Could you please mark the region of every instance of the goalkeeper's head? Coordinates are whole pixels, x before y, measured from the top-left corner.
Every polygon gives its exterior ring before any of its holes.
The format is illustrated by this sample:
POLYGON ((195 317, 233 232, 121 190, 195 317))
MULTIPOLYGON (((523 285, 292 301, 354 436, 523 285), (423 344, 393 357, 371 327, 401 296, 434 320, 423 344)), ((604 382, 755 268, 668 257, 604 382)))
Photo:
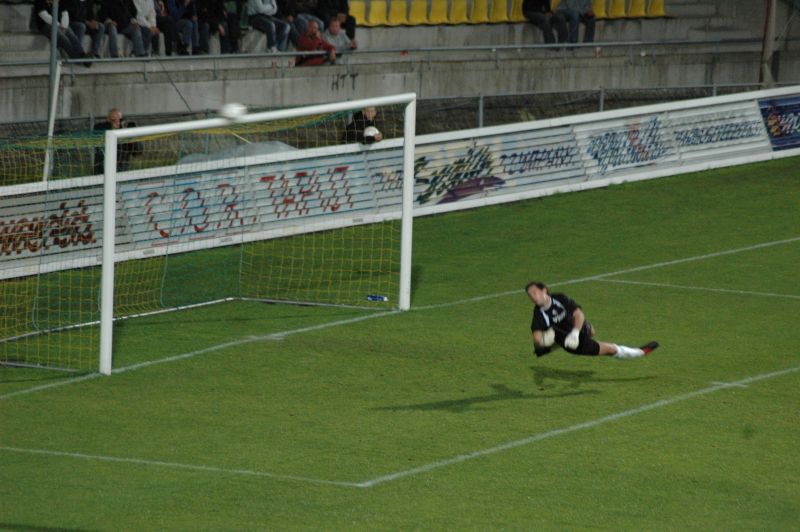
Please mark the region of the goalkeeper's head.
POLYGON ((545 283, 538 281, 531 281, 526 285, 525 290, 530 299, 538 306, 545 306, 549 298, 549 289, 545 283))

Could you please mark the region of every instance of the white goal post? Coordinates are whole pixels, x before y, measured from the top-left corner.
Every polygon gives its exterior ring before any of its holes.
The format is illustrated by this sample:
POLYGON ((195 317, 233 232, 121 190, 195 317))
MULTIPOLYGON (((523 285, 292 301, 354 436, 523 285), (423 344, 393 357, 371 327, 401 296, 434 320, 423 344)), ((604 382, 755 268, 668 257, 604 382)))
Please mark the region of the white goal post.
MULTIPOLYGON (((416 111, 416 93, 406 93, 397 95, 242 115, 234 118, 217 118, 168 124, 108 130, 105 135, 103 202, 102 262, 100 309, 100 373, 110 375, 112 371, 112 348, 113 342, 115 267, 116 261, 121 260, 117 249, 118 195, 118 180, 117 155, 120 141, 150 136, 227 127, 303 117, 328 113, 341 113, 371 107, 403 105, 403 138, 385 142, 397 148, 402 143, 402 198, 400 212, 387 213, 386 209, 374 215, 375 220, 385 219, 388 215, 401 218, 399 281, 399 290, 396 308, 407 311, 410 307, 412 235, 414 190, 414 158, 416 111)), ((301 233, 310 229, 292 227, 281 229, 279 236, 301 233)), ((262 157, 260 164, 269 164, 269 160, 262 157)), ((365 223, 362 216, 356 223, 365 223)), ((344 227, 340 220, 335 227, 344 227)))

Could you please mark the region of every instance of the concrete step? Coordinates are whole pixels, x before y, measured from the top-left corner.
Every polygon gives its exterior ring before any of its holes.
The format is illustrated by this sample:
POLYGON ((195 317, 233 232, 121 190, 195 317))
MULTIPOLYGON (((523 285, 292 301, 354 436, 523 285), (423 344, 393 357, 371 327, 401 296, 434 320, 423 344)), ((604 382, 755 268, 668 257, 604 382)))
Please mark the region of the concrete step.
POLYGON ((682 4, 670 2, 666 5, 665 10, 667 16, 679 18, 688 17, 713 17, 717 15, 717 6, 712 2, 690 2, 682 4))
POLYGON ((720 40, 743 39, 748 39, 758 37, 750 31, 745 29, 725 27, 723 28, 693 29, 689 30, 688 35, 688 40, 720 40))
POLYGON ((22 33, 18 32, 12 33, 0 33, 0 51, 6 55, 16 52, 29 51, 33 52, 45 50, 49 50, 49 41, 45 36, 27 32, 22 33))
POLYGON ((0 34, 10 32, 16 32, 27 31, 29 26, 29 19, 32 7, 31 4, 0 4, 0 34))

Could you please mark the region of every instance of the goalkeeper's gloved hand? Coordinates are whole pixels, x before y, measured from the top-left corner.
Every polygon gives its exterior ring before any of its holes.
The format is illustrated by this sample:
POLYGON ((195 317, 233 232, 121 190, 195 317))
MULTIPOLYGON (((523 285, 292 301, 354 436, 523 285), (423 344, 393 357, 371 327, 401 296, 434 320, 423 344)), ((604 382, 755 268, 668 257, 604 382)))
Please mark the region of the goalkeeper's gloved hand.
POLYGON ((569 349, 577 349, 579 342, 579 329, 573 329, 566 337, 564 341, 564 346, 569 349))
POLYGON ((555 334, 554 329, 550 328, 542 332, 542 346, 549 347, 553 345, 555 341, 555 334))

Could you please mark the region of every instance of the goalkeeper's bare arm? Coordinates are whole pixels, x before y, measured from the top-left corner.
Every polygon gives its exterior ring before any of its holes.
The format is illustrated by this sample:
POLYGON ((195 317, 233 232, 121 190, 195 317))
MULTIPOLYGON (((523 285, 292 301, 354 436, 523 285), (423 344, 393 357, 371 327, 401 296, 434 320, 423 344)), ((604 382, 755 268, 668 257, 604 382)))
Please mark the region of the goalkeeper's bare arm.
POLYGON ((550 294, 548 287, 543 282, 531 281, 524 289, 534 305, 531 327, 534 349, 537 356, 542 356, 550 352, 553 345, 558 345, 572 354, 594 356, 603 355, 627 359, 645 356, 658 346, 658 342, 651 342, 639 348, 633 348, 613 343, 594 340, 594 328, 586 319, 581 307, 573 300, 564 294, 550 294))

